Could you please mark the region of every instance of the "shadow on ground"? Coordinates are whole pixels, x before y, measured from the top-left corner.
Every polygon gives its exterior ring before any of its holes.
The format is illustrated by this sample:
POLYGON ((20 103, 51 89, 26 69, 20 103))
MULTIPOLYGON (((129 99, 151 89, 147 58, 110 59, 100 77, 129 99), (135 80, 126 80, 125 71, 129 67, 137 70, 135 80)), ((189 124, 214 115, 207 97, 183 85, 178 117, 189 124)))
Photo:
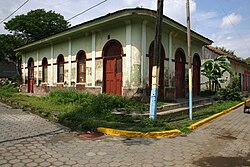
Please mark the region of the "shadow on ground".
POLYGON ((242 156, 236 157, 223 157, 219 156, 207 157, 202 158, 197 161, 196 160, 193 164, 197 165, 197 166, 214 167, 235 167, 250 166, 250 153, 245 157, 240 157, 242 156))

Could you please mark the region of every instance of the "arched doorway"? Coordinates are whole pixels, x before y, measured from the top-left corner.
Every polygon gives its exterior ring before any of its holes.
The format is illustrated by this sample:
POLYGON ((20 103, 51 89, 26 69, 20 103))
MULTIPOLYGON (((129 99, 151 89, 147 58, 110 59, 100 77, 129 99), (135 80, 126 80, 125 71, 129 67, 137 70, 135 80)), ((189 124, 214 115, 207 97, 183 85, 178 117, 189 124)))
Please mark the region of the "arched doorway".
MULTIPOLYGON (((161 44, 161 54, 160 67, 159 80, 158 95, 158 99, 160 100, 164 100, 164 68, 165 52, 164 48, 161 44)), ((152 41, 149 50, 149 78, 150 90, 151 92, 152 82, 152 70, 153 66, 154 52, 154 41, 152 41)))
POLYGON ((42 82, 46 82, 47 84, 48 80, 48 62, 46 57, 44 57, 42 61, 42 82))
POLYGON ((195 54, 193 58, 193 94, 194 96, 198 96, 200 91, 200 69, 201 63, 200 58, 198 54, 195 54))
POLYGON ((33 58, 29 58, 28 63, 28 93, 34 93, 34 62, 33 58))
POLYGON ((122 59, 123 51, 122 46, 119 41, 115 40, 110 40, 110 41, 106 43, 103 49, 103 57, 104 61, 103 72, 104 81, 103 86, 103 92, 107 93, 108 94, 113 94, 122 95, 122 59))
POLYGON ((184 98, 185 96, 185 66, 186 60, 184 52, 182 49, 177 49, 176 53, 175 54, 175 70, 176 86, 176 98, 184 98))
POLYGON ((86 81, 86 55, 85 51, 81 50, 77 53, 76 62, 77 60, 77 83, 85 83, 86 81))
POLYGON ((59 83, 63 83, 64 81, 64 57, 61 53, 57 58, 57 82, 59 83))

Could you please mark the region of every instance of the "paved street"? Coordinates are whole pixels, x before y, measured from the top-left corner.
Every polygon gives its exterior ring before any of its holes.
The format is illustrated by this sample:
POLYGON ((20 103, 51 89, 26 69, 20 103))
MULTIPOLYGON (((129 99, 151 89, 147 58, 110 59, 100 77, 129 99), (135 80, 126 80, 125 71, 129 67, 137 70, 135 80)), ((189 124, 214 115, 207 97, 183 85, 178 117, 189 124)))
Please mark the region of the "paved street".
POLYGON ((194 131, 193 133, 172 138, 156 139, 133 139, 118 137, 105 136, 95 139, 87 139, 76 135, 76 133, 69 132, 63 127, 45 120, 35 115, 26 113, 16 109, 12 109, 7 106, 0 103, 0 166, 15 166, 19 167, 26 166, 64 166, 115 167, 126 167, 124 166, 145 167, 159 167, 174 166, 178 167, 201 166, 211 166, 215 167, 232 166, 250 166, 250 114, 244 114, 242 107, 209 123, 194 131))

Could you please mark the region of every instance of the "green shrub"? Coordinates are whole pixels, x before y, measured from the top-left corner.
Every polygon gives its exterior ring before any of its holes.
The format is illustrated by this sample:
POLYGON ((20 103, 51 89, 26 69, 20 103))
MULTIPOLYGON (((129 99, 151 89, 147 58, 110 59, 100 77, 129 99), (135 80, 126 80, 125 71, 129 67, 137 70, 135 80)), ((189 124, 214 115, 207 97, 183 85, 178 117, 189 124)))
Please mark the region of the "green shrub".
POLYGON ((216 93, 216 91, 210 90, 203 90, 205 91, 201 91, 199 95, 204 97, 209 96, 215 95, 216 93))
POLYGON ((239 101, 241 100, 240 93, 240 89, 238 85, 239 85, 239 80, 238 76, 233 76, 232 79, 232 83, 225 88, 221 88, 218 92, 218 95, 220 95, 223 101, 224 100, 239 101))
POLYGON ((0 87, 0 94, 4 96, 6 96, 14 93, 17 92, 17 89, 15 84, 9 83, 7 83, 1 86, 0 87))
POLYGON ((47 98, 47 100, 56 104, 70 104, 85 105, 90 105, 92 102, 92 95, 88 94, 90 93, 82 92, 78 92, 72 89, 59 89, 51 92, 47 98))
POLYGON ((94 96, 92 104, 92 110, 93 112, 102 113, 110 113, 113 109, 118 108, 132 108, 140 110, 144 110, 148 108, 147 105, 142 104, 127 98, 121 96, 115 95, 100 94, 96 96, 94 96))

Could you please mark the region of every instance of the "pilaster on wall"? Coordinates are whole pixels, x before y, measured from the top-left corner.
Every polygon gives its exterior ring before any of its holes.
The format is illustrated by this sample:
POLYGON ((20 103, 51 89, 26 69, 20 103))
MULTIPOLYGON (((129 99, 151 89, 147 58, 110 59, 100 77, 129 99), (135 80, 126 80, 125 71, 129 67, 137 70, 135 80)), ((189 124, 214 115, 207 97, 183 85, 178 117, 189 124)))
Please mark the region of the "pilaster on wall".
POLYGON ((168 67, 169 65, 168 76, 169 76, 168 85, 171 86, 171 80, 170 76, 172 76, 171 73, 172 75, 172 71, 174 71, 173 67, 172 63, 173 64, 172 60, 173 58, 173 34, 172 30, 169 34, 169 46, 168 51, 169 59, 168 64, 169 62, 168 67))
POLYGON ((26 55, 22 55, 22 60, 25 60, 23 61, 22 62, 22 66, 21 64, 22 68, 22 80, 23 84, 25 84, 26 74, 27 61, 26 60, 26 55))
POLYGON ((69 47, 68 52, 68 63, 69 61, 68 68, 68 81, 69 83, 68 82, 69 88, 71 86, 72 74, 72 61, 71 63, 72 59, 72 45, 71 38, 69 38, 68 49, 69 47))
POLYGON ((127 21, 126 24, 126 72, 127 74, 126 79, 123 80, 123 85, 130 86, 131 80, 131 52, 132 48, 131 50, 132 47, 131 42, 132 44, 131 38, 132 30, 131 26, 131 22, 129 21, 127 21))
POLYGON ((53 85, 54 81, 54 64, 53 66, 54 60, 54 48, 52 43, 51 46, 51 73, 50 77, 51 75, 51 80, 50 84, 53 85))
POLYGON ((96 53, 96 39, 95 32, 92 32, 92 86, 95 86, 96 74, 96 65, 95 61, 96 53))
POLYGON ((38 60, 39 56, 39 50, 37 50, 36 58, 37 60, 37 66, 36 64, 37 69, 36 82, 37 87, 39 84, 39 58, 38 60))
POLYGON ((146 20, 145 19, 142 23, 142 37, 141 42, 142 40, 141 53, 141 85, 143 88, 145 83, 146 84, 145 82, 144 84, 144 76, 145 78, 147 74, 146 73, 146 54, 147 50, 146 52, 147 48, 146 49, 147 42, 146 44, 147 38, 146 40, 147 32, 147 25, 148 21, 146 20))

